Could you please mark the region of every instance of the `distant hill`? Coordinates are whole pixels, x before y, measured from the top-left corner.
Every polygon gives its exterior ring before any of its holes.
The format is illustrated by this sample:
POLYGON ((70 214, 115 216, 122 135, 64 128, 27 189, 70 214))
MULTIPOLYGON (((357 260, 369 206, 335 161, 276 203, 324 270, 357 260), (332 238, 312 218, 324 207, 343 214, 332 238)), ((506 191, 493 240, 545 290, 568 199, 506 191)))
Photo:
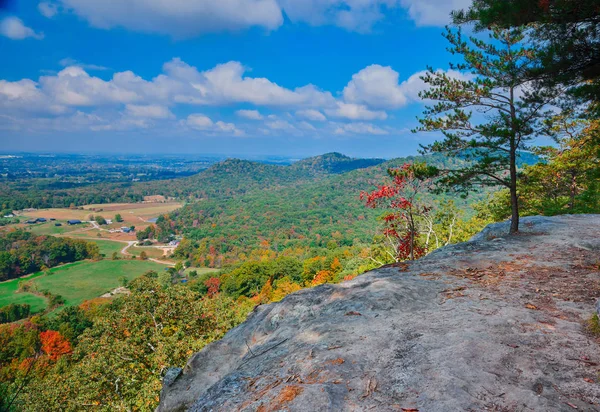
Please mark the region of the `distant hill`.
MULTIPOLYGON (((354 169, 345 173, 328 173, 322 171, 328 164, 361 165, 357 161, 338 154, 331 154, 305 160, 300 164, 277 168, 278 176, 272 175, 270 167, 239 161, 230 161, 217 165, 195 177, 198 182, 210 176, 229 189, 230 196, 208 196, 203 200, 191 203, 171 213, 167 219, 162 218, 157 222, 167 231, 172 228, 182 233, 196 245, 209 243, 224 256, 225 262, 233 262, 241 255, 261 247, 261 242, 266 241, 274 251, 280 252, 288 248, 303 247, 351 246, 361 243, 370 244, 378 226, 376 219, 383 212, 366 208, 360 198, 360 192, 371 190, 386 181, 388 168, 398 167, 407 162, 424 161, 442 167, 452 167, 461 161, 440 155, 400 158, 387 161, 377 161, 375 166, 354 169), (329 162, 332 158, 340 161, 329 162)), ((470 204, 483 198, 486 192, 479 192, 465 199, 447 194, 427 194, 428 201, 448 203, 451 199, 460 208, 470 213, 470 204)), ((208 181, 203 192, 210 190, 208 181)))
MULTIPOLYGON (((198 200, 215 199, 221 201, 256 191, 277 191, 287 187, 295 187, 350 173, 358 172, 357 178, 363 176, 362 171, 368 175, 370 170, 380 170, 384 173, 388 166, 396 161, 386 161, 382 159, 362 159, 352 158, 339 153, 329 153, 297 161, 289 165, 283 165, 236 159, 230 159, 214 164, 207 169, 194 175, 175 179, 140 182, 106 182, 76 187, 71 187, 50 179, 19 180, 14 182, 0 182, 0 205, 2 209, 10 209, 64 207, 119 202, 137 202, 143 200, 144 196, 157 195, 193 202, 198 200)), ((445 167, 450 167, 460 161, 437 154, 426 158, 445 167)), ((527 153, 521 157, 521 163, 531 164, 536 162, 539 158, 527 153)), ((409 162, 419 158, 410 156, 398 160, 409 162)))
POLYGON ((145 182, 139 186, 145 192, 150 192, 154 190, 158 194, 183 198, 199 199, 216 198, 223 199, 257 190, 267 189, 272 190, 311 181, 329 176, 366 168, 384 163, 385 159, 361 159, 353 158, 337 153, 328 153, 323 155, 307 158, 289 165, 278 165, 238 159, 229 159, 215 164, 196 175, 171 181, 167 185, 165 181, 145 182))
POLYGON ((385 159, 368 159, 352 158, 336 152, 329 153, 301 160, 291 165, 290 168, 298 170, 306 170, 312 173, 337 174, 348 172, 354 170, 361 169, 377 165, 385 162, 385 159))

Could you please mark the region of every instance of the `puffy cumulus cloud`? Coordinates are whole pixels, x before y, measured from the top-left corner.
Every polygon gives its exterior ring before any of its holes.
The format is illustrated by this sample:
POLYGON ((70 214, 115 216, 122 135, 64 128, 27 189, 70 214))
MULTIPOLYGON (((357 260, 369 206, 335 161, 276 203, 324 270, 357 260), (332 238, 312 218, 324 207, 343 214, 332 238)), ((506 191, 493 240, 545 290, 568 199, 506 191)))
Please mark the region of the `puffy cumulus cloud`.
POLYGON ((286 15, 294 22, 305 22, 314 26, 325 25, 333 25, 353 31, 366 32, 370 30, 375 23, 385 18, 384 12, 386 8, 396 7, 400 4, 398 0, 278 0, 286 15))
MULTIPOLYGON (((237 103, 248 103, 264 106, 285 106, 294 107, 332 105, 336 103, 331 93, 321 91, 311 85, 300 87, 292 90, 280 86, 264 78, 254 78, 242 76, 245 70, 239 62, 230 62, 202 72, 178 59, 174 59, 163 66, 164 73, 150 80, 146 80, 129 71, 115 73, 111 79, 105 80, 99 77, 90 75, 82 66, 68 66, 55 75, 40 76, 38 83, 27 79, 20 84, 4 82, 4 88, 22 89, 26 88, 30 97, 34 95, 60 105, 78 107, 136 103, 153 104, 176 104, 221 105, 237 103)), ((6 95, 5 103, 9 103, 17 98, 6 95)))
POLYGON ((28 38, 32 38, 40 40, 44 38, 43 33, 38 33, 33 30, 25 25, 22 20, 16 17, 12 16, 8 16, 0 20, 0 35, 4 36, 13 40, 22 40, 28 38))
POLYGON ((387 119, 387 113, 383 111, 375 111, 371 110, 366 106, 357 104, 341 102, 336 102, 336 109, 326 109, 325 112, 332 117, 344 118, 352 120, 383 120, 387 119))
MULTIPOLYGON (((411 102, 420 101, 419 93, 427 89, 428 85, 424 83, 421 77, 425 75, 426 71, 417 72, 401 83, 399 83, 399 73, 395 71, 389 66, 371 65, 364 69, 353 75, 351 80, 343 90, 343 97, 346 102, 365 105, 370 108, 383 109, 397 109, 411 102)), ((473 77, 454 70, 444 71, 449 77, 464 80, 470 79, 473 77)))
POLYGON ((206 81, 202 84, 195 86, 202 94, 218 100, 240 102, 247 102, 259 105, 290 106, 307 105, 321 105, 334 100, 330 93, 322 92, 312 85, 308 85, 291 90, 282 87, 265 78, 252 78, 243 76, 246 69, 238 62, 229 62, 202 73, 206 81))
POLYGON ((335 134, 340 135, 349 134, 366 135, 386 135, 390 133, 384 129, 369 123, 364 123, 360 122, 358 123, 350 123, 346 124, 338 125, 334 131, 335 134))
POLYGON ((473 0, 401 0, 401 5, 406 9, 409 16, 419 26, 442 26, 448 24, 450 21, 450 14, 452 10, 467 9, 471 4, 473 0))
POLYGON ((4 113, 11 113, 23 117, 27 114, 53 114, 57 115, 67 111, 67 107, 58 103, 39 89, 37 83, 28 79, 24 79, 19 81, 11 82, 0 80, 0 107, 4 113))
POLYGON ((63 105, 70 106, 94 106, 110 104, 127 103, 137 102, 143 97, 125 85, 120 85, 114 81, 105 81, 97 77, 90 76, 83 68, 76 66, 71 66, 61 70, 56 76, 43 76, 39 78, 40 89, 50 98, 63 105))
POLYGON ((261 120, 264 118, 258 110, 238 110, 235 112, 237 116, 252 120, 261 120))
POLYGON ((179 59, 174 59, 163 66, 167 77, 158 77, 155 81, 167 83, 171 79, 171 86, 175 86, 173 82, 181 82, 183 86, 174 98, 176 102, 195 104, 215 104, 248 103, 266 106, 301 106, 330 104, 335 100, 330 92, 323 92, 311 84, 293 89, 282 87, 265 78, 254 78, 244 76, 246 69, 241 63, 234 61, 218 65, 209 70, 201 72, 179 59))
POLYGON ((38 11, 44 16, 48 18, 51 18, 55 16, 59 12, 59 8, 57 4, 56 3, 52 3, 45 1, 38 3, 38 11))
POLYGON ((443 25, 448 23, 450 10, 467 7, 471 0, 218 0, 56 0, 41 2, 37 7, 44 16, 52 17, 61 9, 72 12, 88 21, 92 26, 105 29, 121 27, 140 32, 165 34, 178 38, 190 37, 213 32, 244 30, 251 27, 259 27, 269 30, 275 30, 284 23, 283 13, 294 23, 306 23, 314 26, 333 25, 350 31, 367 32, 380 21, 385 20, 390 9, 404 8, 417 25, 443 25))
POLYGON ((159 105, 142 105, 126 104, 126 111, 128 115, 135 117, 142 118, 163 119, 174 118, 174 116, 167 107, 159 105))
POLYGON ((213 122, 207 115, 196 113, 188 116, 186 120, 181 123, 195 130, 206 132, 209 134, 217 134, 221 133, 233 136, 242 136, 245 134, 232 123, 228 123, 221 121, 213 122))
MULTIPOLYGON (((421 101, 419 94, 420 92, 426 90, 429 86, 420 78, 428 72, 424 71, 420 71, 410 76, 407 80, 402 83, 401 88, 406 97, 410 100, 415 101, 421 101)), ((437 70, 437 72, 445 72, 448 77, 459 80, 470 80, 474 79, 474 75, 453 70, 437 70)))
POLYGON ((188 37, 211 32, 218 32, 228 30, 238 30, 258 26, 271 30, 278 28, 283 22, 282 12, 276 0, 116 0, 60 0, 64 6, 79 16, 89 21, 92 26, 106 29, 118 26, 142 32, 167 34, 176 37, 188 37))
MULTIPOLYGON (((403 105, 418 100, 418 92, 426 88, 418 72, 399 84, 399 75, 390 68, 376 65, 367 67, 354 75, 341 94, 324 91, 310 84, 294 88, 283 87, 265 78, 247 76, 245 67, 240 62, 230 62, 202 71, 176 58, 164 64, 162 73, 151 79, 145 79, 130 71, 117 72, 109 76, 92 75, 76 60, 66 59, 63 64, 75 63, 54 74, 41 76, 37 81, 27 79, 11 82, 0 79, 0 113, 6 116, 6 123, 12 118, 26 119, 42 116, 55 116, 63 119, 75 113, 100 114, 106 124, 92 124, 93 130, 125 130, 136 127, 142 128, 157 127, 169 123, 214 134, 221 133, 241 135, 241 131, 232 123, 216 122, 202 114, 194 114, 180 122, 175 119, 176 109, 185 106, 221 106, 250 105, 268 108, 272 111, 279 110, 277 114, 262 115, 258 109, 239 109, 234 113, 239 117, 263 123, 255 126, 270 132, 306 133, 314 129, 320 131, 329 128, 328 119, 369 122, 387 120, 387 110, 396 109, 403 105)), ((459 72, 447 71, 450 77, 468 78, 459 72)), ((352 133, 351 125, 348 129, 338 126, 341 131, 352 133)), ((370 129, 370 134, 377 134, 378 130, 370 129)), ((255 127, 245 123, 246 129, 255 127)))
POLYGON ((300 110, 295 112, 296 116, 302 118, 313 121, 325 121, 326 117, 319 111, 314 109, 308 109, 304 110, 300 110))
POLYGON ((395 71, 389 66, 371 65, 353 75, 352 79, 344 89, 343 92, 344 99, 348 102, 366 104, 372 107, 383 108, 396 108, 407 104, 407 98, 403 89, 399 82, 399 73, 395 71))

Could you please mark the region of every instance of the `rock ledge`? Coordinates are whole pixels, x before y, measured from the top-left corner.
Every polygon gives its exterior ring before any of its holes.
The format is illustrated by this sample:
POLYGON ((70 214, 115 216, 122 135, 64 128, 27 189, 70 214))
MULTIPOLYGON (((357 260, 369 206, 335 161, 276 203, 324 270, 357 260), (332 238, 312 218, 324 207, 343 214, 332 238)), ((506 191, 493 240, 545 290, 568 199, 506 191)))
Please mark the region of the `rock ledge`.
POLYGON ((159 411, 283 411, 398 411, 405 410, 438 411, 481 410, 506 411, 555 411, 600 410, 600 347, 597 339, 585 333, 585 321, 594 313, 596 297, 600 296, 600 215, 523 218, 521 235, 506 237, 507 224, 491 225, 469 242, 443 248, 414 263, 381 268, 339 285, 326 285, 294 293, 278 303, 258 307, 245 322, 192 357, 180 375, 162 391, 159 411))

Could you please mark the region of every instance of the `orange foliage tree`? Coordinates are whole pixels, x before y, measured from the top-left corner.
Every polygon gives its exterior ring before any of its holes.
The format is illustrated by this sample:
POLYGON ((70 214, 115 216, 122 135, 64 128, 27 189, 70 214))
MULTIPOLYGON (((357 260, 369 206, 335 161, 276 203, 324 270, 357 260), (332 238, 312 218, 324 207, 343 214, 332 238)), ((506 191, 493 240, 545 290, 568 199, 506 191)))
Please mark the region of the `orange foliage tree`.
POLYGON ((72 353, 72 349, 70 344, 68 340, 63 337, 59 332, 50 330, 48 330, 40 333, 40 339, 42 351, 52 360, 58 360, 61 356, 72 353))

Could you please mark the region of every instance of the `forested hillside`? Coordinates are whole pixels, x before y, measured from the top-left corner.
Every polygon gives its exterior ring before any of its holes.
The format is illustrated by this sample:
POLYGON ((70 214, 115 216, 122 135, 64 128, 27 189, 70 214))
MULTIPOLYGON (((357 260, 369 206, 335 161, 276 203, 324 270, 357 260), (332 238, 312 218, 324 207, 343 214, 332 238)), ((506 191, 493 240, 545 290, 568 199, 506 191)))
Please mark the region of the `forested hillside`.
MULTIPOLYGON (((215 166, 230 181, 244 181, 247 173, 258 177, 243 196, 212 198, 189 204, 167 216, 160 218, 156 225, 164 231, 175 229, 186 236, 186 240, 178 250, 180 256, 193 258, 194 264, 216 266, 243 260, 255 250, 268 250, 278 253, 290 248, 305 250, 317 248, 335 249, 340 246, 370 245, 378 229, 375 218, 382 213, 364 207, 359 197, 362 190, 374 188, 386 179, 388 168, 400 167, 403 163, 426 160, 437 166, 450 167, 461 160, 439 156, 411 157, 391 160, 366 169, 361 169, 338 175, 327 176, 311 181, 299 180, 291 181, 286 185, 270 185, 263 189, 260 169, 264 166, 243 162, 244 167, 233 172, 231 168, 221 169, 224 165, 215 166)), ((482 191, 466 199, 446 194, 426 194, 427 201, 441 208, 452 208, 455 213, 468 217, 473 213, 469 205, 485 196, 482 191)))
POLYGON ((0 180, 0 209, 15 209, 81 206, 87 204, 142 201, 144 196, 159 195, 186 200, 193 200, 217 197, 225 198, 244 193, 254 189, 274 188, 307 181, 321 177, 367 167, 381 163, 383 159, 354 159, 335 152, 305 159, 288 166, 234 159, 225 160, 193 176, 168 180, 158 180, 146 182, 117 182, 88 184, 66 183, 57 178, 40 178, 12 180, 0 180))

